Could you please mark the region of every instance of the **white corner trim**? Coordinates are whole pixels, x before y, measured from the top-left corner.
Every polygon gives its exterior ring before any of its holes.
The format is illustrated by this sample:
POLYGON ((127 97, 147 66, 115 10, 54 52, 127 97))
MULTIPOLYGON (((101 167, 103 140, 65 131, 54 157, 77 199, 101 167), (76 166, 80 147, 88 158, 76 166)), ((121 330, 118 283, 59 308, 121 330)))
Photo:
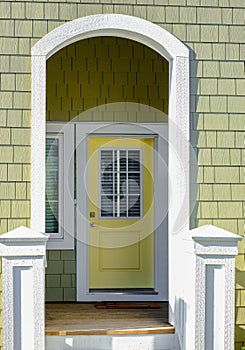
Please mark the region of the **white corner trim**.
POLYGON ((188 231, 189 227, 189 52, 186 46, 174 36, 158 26, 145 20, 129 16, 115 14, 90 16, 74 20, 59 27, 48 34, 35 45, 32 50, 32 147, 31 182, 32 186, 31 193, 31 226, 39 232, 44 232, 45 228, 45 137, 46 111, 46 60, 63 47, 76 41, 91 37, 102 36, 116 36, 135 40, 155 50, 169 61, 169 79, 171 88, 169 92, 169 181, 173 182, 172 191, 169 195, 169 285, 170 320, 174 323, 173 313, 177 291, 176 278, 179 266, 175 258, 174 239, 180 231, 188 231), (182 176, 183 170, 186 176, 182 176))

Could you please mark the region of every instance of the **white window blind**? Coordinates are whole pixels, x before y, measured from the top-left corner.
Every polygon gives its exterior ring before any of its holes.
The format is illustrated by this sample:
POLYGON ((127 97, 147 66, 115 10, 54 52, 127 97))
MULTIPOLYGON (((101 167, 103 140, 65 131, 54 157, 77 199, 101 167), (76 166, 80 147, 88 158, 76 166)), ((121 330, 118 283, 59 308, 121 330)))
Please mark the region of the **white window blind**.
POLYGON ((141 217, 142 211, 142 196, 141 151, 140 149, 100 149, 100 216, 107 218, 134 218, 141 217))
POLYGON ((45 232, 51 235, 51 237, 62 238, 63 236, 63 232, 62 223, 63 219, 62 210, 63 205, 62 201, 62 197, 60 192, 63 173, 62 154, 63 143, 63 139, 62 135, 58 135, 54 136, 50 135, 46 139, 46 180, 45 203, 45 232))

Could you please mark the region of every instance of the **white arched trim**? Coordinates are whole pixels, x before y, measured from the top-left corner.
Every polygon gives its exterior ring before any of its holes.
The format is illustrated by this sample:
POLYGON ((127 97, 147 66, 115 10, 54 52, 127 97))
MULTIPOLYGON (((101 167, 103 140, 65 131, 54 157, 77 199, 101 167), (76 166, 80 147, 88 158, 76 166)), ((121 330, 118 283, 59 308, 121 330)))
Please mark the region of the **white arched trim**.
POLYGON ((46 60, 62 48, 74 42, 88 38, 102 36, 115 36, 135 40, 151 48, 156 51, 169 61, 170 72, 169 77, 169 180, 172 184, 169 196, 169 284, 170 319, 173 320, 176 285, 177 263, 174 257, 178 234, 182 231, 188 229, 189 223, 189 105, 189 52, 186 46, 170 33, 155 24, 139 18, 124 15, 113 14, 95 15, 77 19, 67 23, 50 32, 35 45, 32 50, 32 137, 31 214, 32 228, 44 233, 45 225, 45 135, 46 113, 46 60), (183 177, 183 170, 186 175, 183 177))
POLYGON ((170 33, 158 26, 148 21, 135 17, 116 14, 109 14, 105 15, 95 15, 76 19, 61 26, 55 29, 42 38, 32 49, 32 56, 45 56, 47 59, 62 48, 74 42, 92 37, 105 36, 114 36, 121 37, 138 41, 158 52, 168 60, 180 56, 188 58, 189 53, 186 46, 170 33))

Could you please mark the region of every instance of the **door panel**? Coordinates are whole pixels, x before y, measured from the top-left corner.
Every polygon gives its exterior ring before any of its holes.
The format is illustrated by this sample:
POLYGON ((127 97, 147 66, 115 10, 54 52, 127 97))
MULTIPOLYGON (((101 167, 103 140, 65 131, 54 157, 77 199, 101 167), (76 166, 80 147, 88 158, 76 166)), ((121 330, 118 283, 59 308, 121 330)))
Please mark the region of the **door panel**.
POLYGON ((89 137, 88 142, 88 167, 87 171, 88 185, 87 189, 88 195, 88 219, 90 223, 88 231, 89 254, 89 289, 144 288, 154 288, 154 202, 154 138, 137 138, 89 137))
POLYGON ((141 250, 140 243, 140 232, 127 231, 125 232, 121 231, 120 235, 116 235, 111 232, 105 232, 100 232, 100 237, 101 247, 99 247, 99 256, 100 260, 99 263, 99 267, 100 271, 112 270, 128 271, 130 270, 139 271, 141 266, 140 259, 140 254, 141 250), (130 245, 128 244, 132 238, 133 235, 135 243, 130 245), (102 248, 106 246, 108 248, 102 248), (120 248, 114 248, 116 247, 122 247, 120 248))

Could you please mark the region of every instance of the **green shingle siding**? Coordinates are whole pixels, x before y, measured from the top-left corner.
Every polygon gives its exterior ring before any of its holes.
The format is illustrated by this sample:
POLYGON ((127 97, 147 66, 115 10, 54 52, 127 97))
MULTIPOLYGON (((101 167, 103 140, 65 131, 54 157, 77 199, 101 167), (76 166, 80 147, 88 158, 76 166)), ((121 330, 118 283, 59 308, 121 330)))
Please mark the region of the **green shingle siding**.
MULTIPOLYGON (((17 226, 29 224, 30 208, 30 172, 31 82, 31 70, 30 49, 43 35, 69 20, 82 16, 98 13, 123 13, 148 19, 173 33, 191 49, 190 76, 191 96, 190 115, 193 147, 199 148, 198 157, 199 166, 198 173, 198 181, 200 185, 198 197, 199 203, 197 216, 191 221, 192 225, 210 223, 243 235, 245 231, 244 209, 245 159, 244 150, 245 146, 244 85, 244 67, 243 63, 245 50, 244 39, 244 0, 119 0, 115 1, 105 0, 86 0, 82 3, 78 0, 68 0, 38 1, 0 1, 0 52, 0 143, 1 147, 0 156, 0 232, 5 232, 17 226)), ((49 263, 47 277, 47 300, 75 300, 75 289, 74 256, 72 252, 61 256, 61 252, 48 251, 49 263)), ((245 245, 244 240, 239 244, 239 255, 237 259, 236 286, 236 350, 240 349, 245 339, 245 290, 244 257, 245 245)), ((94 104, 92 93, 86 102, 87 108, 94 104)), ((156 92, 152 87, 151 98, 157 100, 156 92)), ((145 89, 139 88, 137 93, 146 94, 145 89)), ((94 62, 90 61, 89 71, 92 71, 94 62)), ((132 73, 130 83, 134 85, 134 77, 132 73)), ((118 75, 115 80, 125 79, 118 75)), ((133 70, 137 73, 137 65, 133 70)))
MULTIPOLYGON (((80 115, 83 111, 103 105, 107 103, 120 102, 132 102, 145 104, 168 113, 168 62, 155 52, 135 42, 120 38, 106 37, 108 38, 95 38, 78 42, 67 47, 56 54, 47 61, 47 120, 70 120, 75 117, 80 115)), ((143 114, 139 113, 138 116, 130 113, 130 121, 150 121, 144 119, 143 114)), ((108 120, 108 114, 106 121, 127 121, 124 113, 120 117, 118 112, 115 116, 108 120)), ((105 120, 102 113, 93 111, 93 121, 100 121, 105 120)), ((91 115, 87 114, 87 121, 90 121, 91 115)), ((153 121, 157 121, 153 114, 151 121, 153 121)))
POLYGON ((47 256, 48 260, 48 266, 46 274, 46 301, 72 301, 76 300, 76 278, 75 263, 76 265, 75 256, 75 251, 67 250, 68 251, 52 250, 48 252, 47 256))

